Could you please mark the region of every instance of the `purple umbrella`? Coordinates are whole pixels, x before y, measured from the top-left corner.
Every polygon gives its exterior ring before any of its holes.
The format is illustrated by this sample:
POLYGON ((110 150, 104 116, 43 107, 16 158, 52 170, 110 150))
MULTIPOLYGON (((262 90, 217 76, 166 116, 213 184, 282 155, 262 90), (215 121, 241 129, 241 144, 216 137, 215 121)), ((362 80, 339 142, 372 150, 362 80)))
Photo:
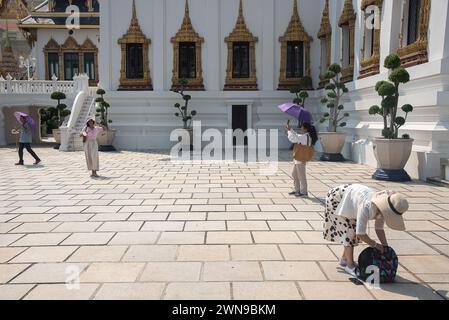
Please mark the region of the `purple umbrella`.
POLYGON ((278 108, 283 112, 298 120, 299 122, 304 123, 308 123, 313 124, 313 117, 311 113, 302 106, 292 103, 288 103, 278 106, 278 108))
POLYGON ((30 116, 24 113, 20 112, 15 112, 14 115, 17 121, 21 124, 23 123, 20 120, 21 117, 24 117, 30 125, 32 130, 35 131, 36 129, 36 125, 34 119, 30 116))

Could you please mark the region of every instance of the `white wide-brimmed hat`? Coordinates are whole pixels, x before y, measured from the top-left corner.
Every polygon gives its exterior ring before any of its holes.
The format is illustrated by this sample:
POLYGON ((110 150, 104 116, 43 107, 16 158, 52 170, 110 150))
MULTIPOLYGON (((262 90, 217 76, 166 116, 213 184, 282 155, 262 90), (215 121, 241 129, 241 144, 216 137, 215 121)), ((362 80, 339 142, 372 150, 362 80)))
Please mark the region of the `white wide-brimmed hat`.
POLYGON ((399 194, 395 193, 391 195, 385 194, 373 197, 372 201, 381 212, 383 216, 388 227, 394 230, 401 231, 405 231, 405 225, 404 221, 403 216, 409 209, 409 204, 405 197, 399 194))

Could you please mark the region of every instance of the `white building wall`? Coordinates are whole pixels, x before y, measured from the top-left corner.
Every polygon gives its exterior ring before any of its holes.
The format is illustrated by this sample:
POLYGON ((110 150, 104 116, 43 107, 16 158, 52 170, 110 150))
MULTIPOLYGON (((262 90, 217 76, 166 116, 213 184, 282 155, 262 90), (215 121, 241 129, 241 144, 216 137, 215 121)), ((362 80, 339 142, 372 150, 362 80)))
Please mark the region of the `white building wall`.
MULTIPOLYGON (((152 41, 150 49, 150 63, 154 92, 115 92, 119 84, 121 55, 117 40, 128 30, 131 14, 131 0, 101 0, 100 84, 109 91, 107 97, 111 100, 113 125, 118 130, 116 143, 117 147, 125 149, 154 149, 170 147, 169 133, 182 124, 175 118, 173 104, 179 100, 177 95, 170 92, 172 72, 173 47, 169 40, 179 30, 184 13, 184 0, 136 0, 138 17, 143 31, 152 41)), ((280 65, 280 50, 279 37, 285 32, 292 13, 292 0, 244 0, 244 11, 246 22, 251 32, 260 39, 256 47, 257 71, 259 92, 223 92, 227 59, 227 51, 224 39, 234 28, 238 10, 238 0, 189 0, 191 20, 195 29, 205 40, 202 53, 204 79, 206 91, 193 93, 192 105, 199 113, 197 119, 203 121, 203 125, 223 130, 229 126, 228 105, 246 103, 252 106, 252 127, 257 128, 279 128, 287 118, 276 109, 278 104, 291 100, 292 96, 289 92, 277 91, 280 65)), ((423 179, 429 176, 438 175, 440 158, 449 156, 449 21, 448 17, 449 0, 432 1, 429 34, 429 63, 409 68, 412 81, 401 87, 401 104, 410 103, 416 107, 402 131, 415 138, 414 152, 406 168, 413 177, 423 179)), ((377 81, 388 79, 387 71, 383 66, 384 57, 398 49, 402 2, 395 0, 384 0, 381 37, 381 66, 379 75, 355 81, 347 84, 351 91, 347 97, 346 108, 351 114, 346 130, 349 134, 345 151, 346 156, 356 161, 376 166, 372 148, 371 139, 381 134, 381 119, 368 115, 368 108, 381 102, 373 88, 377 81)), ((324 0, 299 0, 299 12, 304 26, 309 35, 313 37, 311 59, 312 76, 316 87, 319 80, 320 44, 316 36, 319 29, 324 0)), ((341 31, 337 24, 343 8, 344 0, 331 0, 330 5, 330 18, 333 32, 331 57, 333 62, 341 63, 341 31)), ((362 35, 361 0, 353 0, 354 8, 357 14, 355 38, 355 79, 359 75, 362 35)), ((313 91, 307 105, 317 116, 325 110, 318 101, 325 92, 313 91)), ((281 147, 287 147, 288 143, 281 133, 281 147)))

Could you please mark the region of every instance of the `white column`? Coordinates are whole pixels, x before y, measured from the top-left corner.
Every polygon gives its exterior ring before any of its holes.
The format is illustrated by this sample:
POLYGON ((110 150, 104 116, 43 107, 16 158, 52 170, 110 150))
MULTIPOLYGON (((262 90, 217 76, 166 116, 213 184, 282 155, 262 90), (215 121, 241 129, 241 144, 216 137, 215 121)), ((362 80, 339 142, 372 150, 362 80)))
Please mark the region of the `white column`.
POLYGON ((361 10, 361 2, 357 0, 354 4, 354 9, 357 13, 357 16, 355 24, 354 47, 354 79, 357 79, 359 77, 360 67, 361 56, 362 42, 364 23, 365 21, 363 15, 364 14, 361 10))
POLYGON ((166 34, 165 20, 166 0, 154 0, 153 6, 153 37, 151 45, 150 55, 150 59, 152 62, 152 67, 151 74, 153 83, 153 87, 154 91, 163 91, 170 88, 164 88, 164 75, 168 74, 172 74, 166 70, 166 59, 165 32, 166 34))
POLYGON ((262 50, 258 50, 256 58, 259 62, 258 66, 262 65, 262 72, 258 72, 258 82, 260 90, 269 91, 275 90, 275 68, 276 64, 275 55, 275 49, 279 44, 275 36, 275 17, 276 11, 275 0, 263 0, 260 8, 264 11, 263 18, 264 18, 263 25, 263 35, 259 39, 257 46, 262 46, 262 50))
MULTIPOLYGON (((449 59, 449 0, 441 0, 439 1, 431 1, 431 6, 428 38, 429 36, 429 61, 438 60, 444 58, 449 59)), ((446 61, 446 70, 449 70, 449 67, 446 61)))
POLYGON ((207 0, 206 5, 207 32, 203 36, 205 39, 205 45, 204 43, 202 52, 203 56, 203 70, 206 90, 211 91, 220 91, 223 89, 224 81, 224 76, 221 71, 222 59, 222 55, 221 50, 224 40, 221 36, 221 25, 220 2, 219 0, 207 0))
POLYGON ((112 88, 111 71, 111 54, 112 50, 111 27, 111 0, 100 0, 100 33, 99 56, 98 62, 99 64, 99 86, 108 91, 117 88, 112 88))
POLYGON ((330 23, 332 27, 331 48, 331 64, 336 63, 341 64, 341 30, 339 26, 338 27, 338 22, 342 12, 342 4, 344 0, 337 1, 330 1, 329 6, 330 23))
POLYGON ((400 22, 401 17, 397 15, 397 12, 393 9, 397 6, 395 4, 400 6, 402 2, 395 0, 384 0, 383 5, 381 16, 380 50, 380 72, 387 72, 387 70, 384 66, 384 60, 390 53, 395 52, 394 48, 397 48, 397 44, 398 40, 399 30, 394 22, 400 22))

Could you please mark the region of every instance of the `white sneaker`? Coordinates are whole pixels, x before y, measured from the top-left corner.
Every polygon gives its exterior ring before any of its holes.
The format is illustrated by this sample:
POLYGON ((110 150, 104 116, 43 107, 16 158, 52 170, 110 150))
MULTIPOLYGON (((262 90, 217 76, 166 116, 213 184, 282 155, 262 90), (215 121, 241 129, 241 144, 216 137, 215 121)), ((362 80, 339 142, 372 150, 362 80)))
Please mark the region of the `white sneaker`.
POLYGON ((358 276, 357 267, 355 266, 354 268, 350 268, 346 266, 344 270, 347 273, 357 278, 358 276))

